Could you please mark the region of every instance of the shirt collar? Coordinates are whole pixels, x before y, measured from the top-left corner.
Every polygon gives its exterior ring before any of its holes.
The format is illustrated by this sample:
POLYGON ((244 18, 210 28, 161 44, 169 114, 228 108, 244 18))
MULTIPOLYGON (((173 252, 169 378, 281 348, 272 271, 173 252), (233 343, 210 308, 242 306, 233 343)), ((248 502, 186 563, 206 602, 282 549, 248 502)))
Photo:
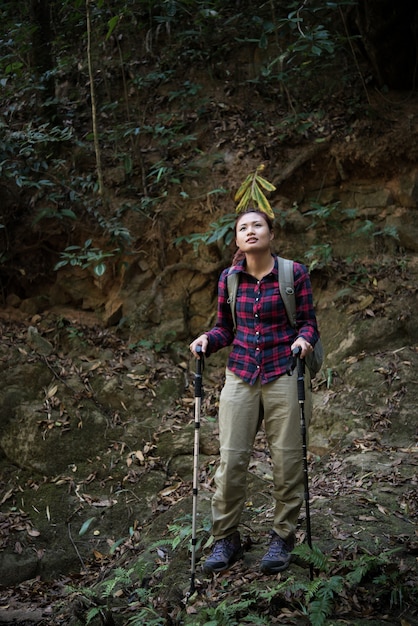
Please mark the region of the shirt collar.
MULTIPOLYGON (((232 266, 231 265, 230 273, 240 273, 246 270, 246 263, 245 258, 241 260, 236 264, 232 266)), ((272 255, 274 258, 274 266, 271 273, 278 279, 278 259, 276 254, 272 253, 272 255)))

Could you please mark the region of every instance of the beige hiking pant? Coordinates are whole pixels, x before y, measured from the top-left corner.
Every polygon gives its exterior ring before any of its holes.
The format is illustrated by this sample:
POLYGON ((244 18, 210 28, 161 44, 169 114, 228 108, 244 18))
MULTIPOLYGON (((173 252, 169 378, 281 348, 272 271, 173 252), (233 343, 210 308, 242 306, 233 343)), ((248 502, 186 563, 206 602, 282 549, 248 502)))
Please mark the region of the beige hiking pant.
MULTIPOLYGON (((259 380, 252 386, 242 380, 226 368, 226 380, 220 396, 219 423, 220 463, 215 475, 216 490, 212 500, 213 534, 215 540, 223 538, 237 530, 247 494, 247 472, 255 438, 262 419, 264 419, 266 434, 273 466, 273 495, 275 503, 273 530, 285 540, 294 534, 304 495, 304 484, 302 439, 300 419, 301 412, 297 394, 297 371, 291 376, 285 375, 262 386, 259 380)), ((312 404, 309 373, 306 368, 305 377, 305 396, 304 411, 306 428, 309 424, 312 404)))

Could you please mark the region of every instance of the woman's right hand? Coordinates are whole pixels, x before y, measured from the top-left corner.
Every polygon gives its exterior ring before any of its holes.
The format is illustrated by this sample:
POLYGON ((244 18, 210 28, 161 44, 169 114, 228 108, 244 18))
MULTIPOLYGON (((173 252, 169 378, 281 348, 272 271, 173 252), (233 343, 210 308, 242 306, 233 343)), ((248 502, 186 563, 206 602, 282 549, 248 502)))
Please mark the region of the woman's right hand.
POLYGON ((189 347, 191 352, 196 358, 200 358, 199 354, 196 350, 196 349, 199 345, 201 348, 201 352, 205 355, 208 344, 208 339, 206 335, 207 334, 203 334, 200 336, 191 343, 189 347))

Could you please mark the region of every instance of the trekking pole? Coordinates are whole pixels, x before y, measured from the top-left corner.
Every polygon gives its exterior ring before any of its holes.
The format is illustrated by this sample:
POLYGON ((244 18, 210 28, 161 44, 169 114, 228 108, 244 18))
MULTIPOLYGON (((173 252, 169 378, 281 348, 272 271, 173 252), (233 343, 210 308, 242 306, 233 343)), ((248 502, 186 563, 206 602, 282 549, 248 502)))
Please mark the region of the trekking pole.
POLYGON ((197 515, 198 493, 199 448, 199 439, 200 419, 201 405, 203 393, 202 378, 202 374, 204 367, 204 355, 200 346, 196 346, 196 352, 200 354, 200 358, 196 358, 196 368, 194 390, 195 388, 195 405, 194 424, 195 428, 194 435, 193 475, 193 493, 192 523, 191 558, 191 578, 189 596, 193 594, 195 590, 196 557, 197 531, 197 515))
MULTIPOLYGON (((303 464, 304 482, 304 494, 306 517, 307 543, 310 549, 312 549, 312 539, 311 528, 309 487, 308 472, 307 447, 307 433, 304 408, 305 402, 305 386, 304 382, 305 364, 304 360, 300 358, 301 348, 296 348, 292 353, 291 362, 288 367, 287 372, 290 376, 297 364, 297 388, 298 400, 300 408, 300 423, 302 439, 303 464)), ((312 581, 314 577, 313 565, 311 562, 309 566, 310 572, 310 580, 312 581)))

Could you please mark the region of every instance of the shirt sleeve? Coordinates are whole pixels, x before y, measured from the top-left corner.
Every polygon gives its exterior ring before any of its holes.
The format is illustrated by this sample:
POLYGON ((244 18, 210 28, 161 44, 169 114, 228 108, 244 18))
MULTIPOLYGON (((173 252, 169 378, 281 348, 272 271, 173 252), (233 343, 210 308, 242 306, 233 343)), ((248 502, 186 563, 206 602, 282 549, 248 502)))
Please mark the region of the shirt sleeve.
POLYGON ((314 347, 319 338, 319 332, 313 302, 312 288, 309 274, 306 267, 300 263, 294 262, 294 283, 296 303, 296 322, 298 337, 302 337, 314 347))
POLYGON ((208 339, 208 343, 207 356, 231 344, 234 338, 233 321, 231 307, 228 300, 227 276, 229 268, 226 268, 222 273, 218 282, 218 296, 217 319, 216 325, 209 331, 205 333, 208 339))

